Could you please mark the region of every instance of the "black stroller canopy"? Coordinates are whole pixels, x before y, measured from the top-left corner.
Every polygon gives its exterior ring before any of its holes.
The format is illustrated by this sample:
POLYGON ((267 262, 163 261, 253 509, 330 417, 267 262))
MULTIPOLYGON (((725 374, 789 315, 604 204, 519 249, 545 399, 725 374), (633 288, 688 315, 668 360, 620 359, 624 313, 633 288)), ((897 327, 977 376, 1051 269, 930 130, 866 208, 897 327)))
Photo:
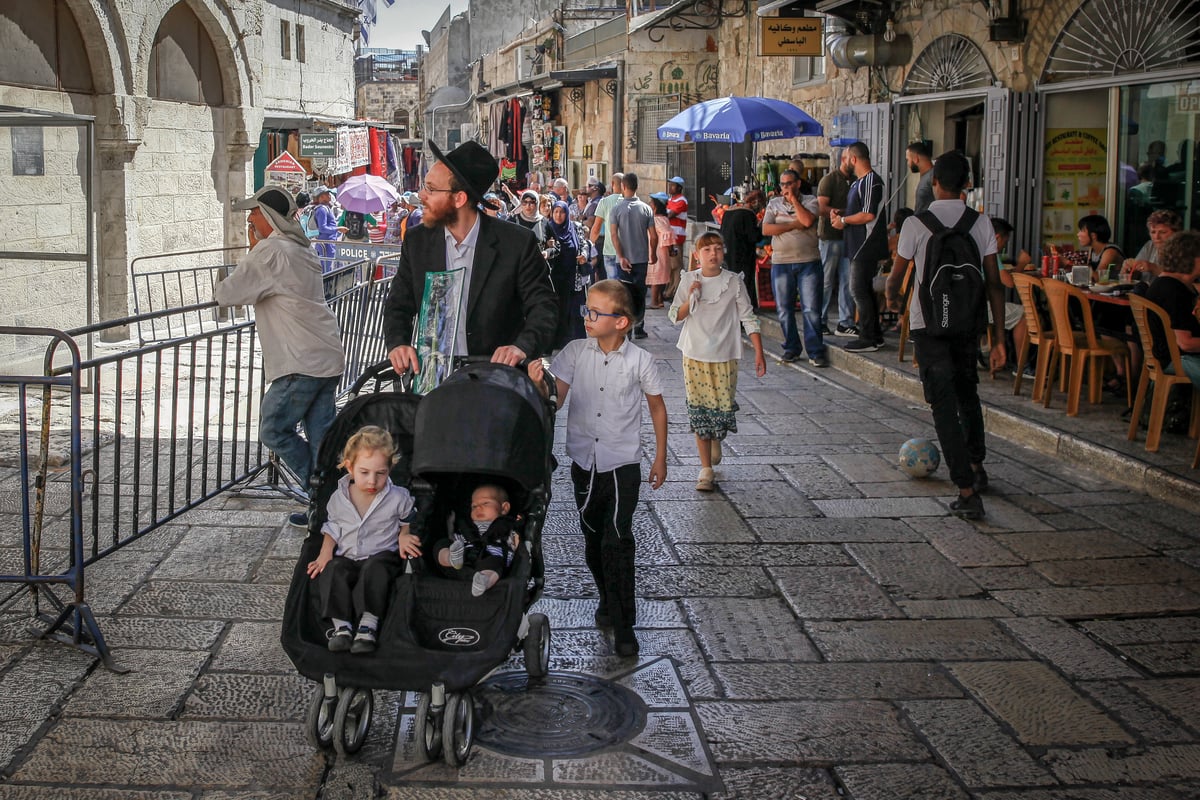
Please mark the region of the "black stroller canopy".
POLYGON ((413 473, 431 479, 442 473, 466 473, 507 478, 528 492, 546 481, 547 405, 524 371, 498 364, 484 363, 457 370, 440 386, 425 396, 417 411, 413 466, 413 473))

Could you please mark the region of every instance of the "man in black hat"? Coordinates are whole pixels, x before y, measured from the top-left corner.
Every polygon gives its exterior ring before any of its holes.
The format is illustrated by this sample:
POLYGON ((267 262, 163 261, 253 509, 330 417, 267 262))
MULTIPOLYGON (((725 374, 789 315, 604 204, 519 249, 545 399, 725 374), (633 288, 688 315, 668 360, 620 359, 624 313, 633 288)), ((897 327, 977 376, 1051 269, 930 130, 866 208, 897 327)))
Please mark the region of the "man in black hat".
POLYGON ((478 212, 480 206, 495 207, 484 197, 499 173, 498 163, 484 147, 469 141, 445 155, 432 141, 428 142, 438 161, 427 174, 419 195, 425 211, 419 228, 409 228, 385 309, 383 328, 388 357, 397 372, 420 369, 416 351, 411 345, 413 326, 425 288, 426 273, 464 268, 467 276, 455 351, 455 355, 490 355, 493 362, 515 365, 527 357, 541 356, 551 346, 558 322, 558 305, 547 266, 530 231, 478 212))

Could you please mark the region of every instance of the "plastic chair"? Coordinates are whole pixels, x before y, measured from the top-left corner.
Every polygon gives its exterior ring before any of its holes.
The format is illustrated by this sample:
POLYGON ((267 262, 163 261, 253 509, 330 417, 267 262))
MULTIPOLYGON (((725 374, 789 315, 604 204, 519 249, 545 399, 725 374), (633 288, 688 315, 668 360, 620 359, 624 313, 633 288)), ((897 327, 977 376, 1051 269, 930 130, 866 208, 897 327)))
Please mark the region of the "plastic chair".
MULTIPOLYGON (((1158 451, 1170 390, 1176 385, 1193 385, 1183 370, 1180 351, 1172 330, 1169 317, 1160 306, 1138 295, 1130 295, 1131 310, 1144 354, 1143 367, 1139 381, 1127 438, 1131 441, 1135 441, 1150 382, 1154 383, 1146 441, 1146 451, 1153 452, 1158 451), (1158 328, 1169 348, 1171 363, 1167 366, 1154 356, 1154 337, 1150 322, 1150 316, 1155 317, 1158 328)), ((1200 429, 1200 395, 1193 387, 1189 436, 1195 437, 1200 429)), ((1191 467, 1200 466, 1200 444, 1198 444, 1197 455, 1191 467)))
MULTIPOLYGON (((1055 346, 1048 369, 1046 386, 1043 398, 1043 407, 1049 407, 1053 393, 1050 378, 1056 367, 1061 364, 1065 370, 1069 359, 1069 375, 1067 389, 1067 416, 1077 416, 1082 390, 1084 367, 1088 365, 1089 402, 1098 405, 1101 401, 1103 367, 1102 360, 1109 357, 1123 359, 1126 377, 1130 375, 1131 368, 1130 353, 1125 343, 1118 341, 1100 341, 1096 336, 1090 304, 1084 291, 1063 281, 1047 280, 1041 284, 1048 299, 1055 332, 1055 346), (1070 299, 1078 300, 1084 331, 1072 331, 1068 308, 1070 299)), ((1126 380, 1127 401, 1132 404, 1132 382, 1126 380)))
MULTIPOLYGON (((902 283, 901 294, 903 299, 900 323, 898 350, 898 361, 903 363, 905 359, 905 352, 910 333, 910 308, 913 301, 914 289, 912 285, 915 268, 913 263, 910 261, 902 283)), ((915 355, 914 356, 914 366, 916 366, 915 355)))
POLYGON ((1025 273, 1013 272, 1011 276, 1023 307, 1027 329, 1027 335, 1018 354, 1013 394, 1019 396, 1022 386, 1024 369, 1028 360, 1030 345, 1038 345, 1037 358, 1031 398, 1034 402, 1040 401, 1047 381, 1048 371, 1052 352, 1055 346, 1054 340, 1055 334, 1052 326, 1044 325, 1037 310, 1035 290, 1044 295, 1042 280, 1034 275, 1025 273))

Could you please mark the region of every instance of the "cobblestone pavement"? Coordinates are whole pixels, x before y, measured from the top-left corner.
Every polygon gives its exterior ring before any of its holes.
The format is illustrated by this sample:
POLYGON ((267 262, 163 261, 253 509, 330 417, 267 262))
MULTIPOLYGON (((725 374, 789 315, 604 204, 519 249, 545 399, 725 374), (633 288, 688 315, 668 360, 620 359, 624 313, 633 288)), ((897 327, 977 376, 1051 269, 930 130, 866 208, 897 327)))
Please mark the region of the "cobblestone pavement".
MULTIPOLYGON (((88 570, 89 593, 118 660, 132 672, 115 675, 63 644, 31 642, 16 610, 0 616, 0 798, 118 800, 373 797, 435 799, 715 798, 1074 800, 1180 800, 1200 797, 1200 552, 1195 515, 1018 445, 991 439, 986 520, 975 525, 945 515, 951 491, 943 466, 931 480, 913 481, 892 466, 901 441, 933 434, 926 407, 838 372, 771 363, 764 379, 741 373, 739 431, 727 441, 716 493, 695 493, 697 461, 685 417, 674 330, 655 311, 646 345, 663 359, 671 418, 669 482, 657 492, 646 489, 636 518, 641 655, 619 660, 591 621, 595 592, 583 560, 565 468, 558 470, 546 534, 548 581, 541 607, 553 624, 552 681, 504 704, 504 693, 520 675, 500 673, 478 690, 482 740, 461 770, 419 761, 412 742, 414 695, 376 691, 376 717, 363 752, 346 761, 310 748, 301 723, 313 685, 297 675, 278 644, 281 609, 300 539, 281 522, 292 506, 281 500, 226 496, 192 512, 88 570), (613 737, 597 752, 570 738, 582 719, 613 737), (504 716, 519 723, 520 736, 498 736, 487 724, 504 716)), ((16 535, 8 524, 2 557, 17 559, 16 535)))

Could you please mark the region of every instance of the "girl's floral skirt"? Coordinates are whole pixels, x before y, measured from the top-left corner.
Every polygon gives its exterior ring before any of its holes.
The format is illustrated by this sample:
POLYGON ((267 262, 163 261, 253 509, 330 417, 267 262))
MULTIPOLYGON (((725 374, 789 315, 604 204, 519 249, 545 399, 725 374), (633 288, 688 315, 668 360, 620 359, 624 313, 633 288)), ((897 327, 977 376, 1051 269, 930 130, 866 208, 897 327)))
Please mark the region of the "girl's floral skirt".
POLYGON ((687 410, 691 430, 702 439, 724 440, 729 432, 737 432, 735 413, 738 409, 735 397, 737 384, 738 364, 737 359, 724 362, 705 362, 693 360, 684 356, 683 361, 683 370, 687 410))

